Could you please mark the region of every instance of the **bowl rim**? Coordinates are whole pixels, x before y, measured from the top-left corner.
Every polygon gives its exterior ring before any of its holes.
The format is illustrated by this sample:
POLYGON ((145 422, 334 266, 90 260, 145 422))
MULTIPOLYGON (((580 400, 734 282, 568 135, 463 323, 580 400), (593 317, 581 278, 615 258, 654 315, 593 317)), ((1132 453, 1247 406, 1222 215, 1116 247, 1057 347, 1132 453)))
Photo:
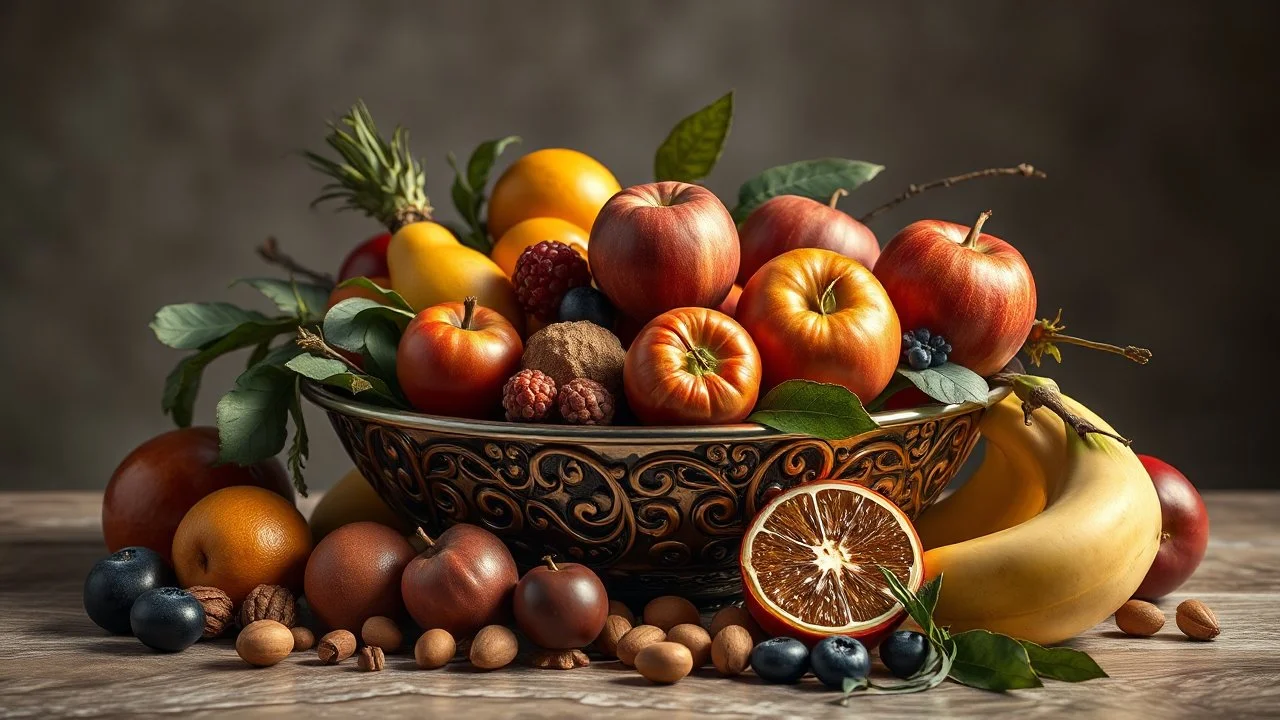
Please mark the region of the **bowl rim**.
MULTIPOLYGON (((551 442, 606 444, 631 444, 649 442, 684 442, 749 441, 806 438, 801 434, 780 432, 756 423, 692 426, 632 426, 610 427, 522 423, 491 420, 479 420, 433 415, 382 407, 343 397, 308 379, 302 383, 303 394, 312 402, 325 410, 381 424, 453 435, 482 436, 495 439, 532 440, 551 442)), ((901 427, 924 421, 951 418, 989 407, 1003 400, 1011 391, 1007 386, 990 388, 986 403, 971 402, 941 405, 931 405, 899 410, 873 412, 870 416, 883 428, 901 427)))

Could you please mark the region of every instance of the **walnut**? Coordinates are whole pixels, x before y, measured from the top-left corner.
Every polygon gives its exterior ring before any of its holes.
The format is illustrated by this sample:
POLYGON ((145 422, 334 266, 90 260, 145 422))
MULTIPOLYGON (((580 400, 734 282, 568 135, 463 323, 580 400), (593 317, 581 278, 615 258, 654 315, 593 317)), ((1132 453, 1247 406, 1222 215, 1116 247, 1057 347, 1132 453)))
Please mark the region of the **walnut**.
POLYGON ((296 607, 293 595, 287 588, 276 585, 258 585, 247 595, 239 610, 239 623, 243 628, 255 621, 266 619, 273 620, 291 628, 296 624, 296 607))
POLYGON ((381 648, 374 646, 365 646, 360 651, 357 663, 360 670, 368 672, 374 672, 383 670, 385 666, 385 655, 381 648))
POLYGON ((221 636, 234 617, 234 606, 228 595, 217 587, 203 586, 192 586, 186 591, 196 598, 203 608, 205 619, 204 630, 201 639, 212 639, 221 636))

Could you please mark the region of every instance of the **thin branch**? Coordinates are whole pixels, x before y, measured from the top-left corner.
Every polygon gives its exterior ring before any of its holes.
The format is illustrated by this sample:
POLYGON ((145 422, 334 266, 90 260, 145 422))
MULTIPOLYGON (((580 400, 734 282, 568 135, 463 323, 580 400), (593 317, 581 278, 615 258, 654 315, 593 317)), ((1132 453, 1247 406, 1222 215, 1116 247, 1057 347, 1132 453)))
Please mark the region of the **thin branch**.
POLYGON ((1024 385, 1019 387, 1017 383, 1020 376, 1014 373, 998 373, 990 378, 992 383, 1012 386, 1017 390, 1023 390, 1017 394, 1023 399, 1022 406, 1025 423, 1030 426, 1032 413, 1041 408, 1047 408, 1062 419, 1064 423, 1083 439, 1089 434, 1099 434, 1113 439, 1127 446, 1131 445, 1132 441, 1112 432, 1103 429, 1071 411, 1066 405, 1060 393, 1051 385, 1039 385, 1028 388, 1024 385))
POLYGON ((278 266, 293 274, 306 277, 314 281, 327 289, 331 289, 337 284, 331 275, 314 271, 298 263, 291 257, 280 250, 278 240, 274 237, 268 237, 257 250, 257 254, 268 263, 278 266))
POLYGON ((865 223, 911 198, 926 191, 937 188, 946 188, 961 182, 985 177, 1004 176, 1018 176, 1032 178, 1043 179, 1048 176, 1042 171, 1025 162, 1013 167, 991 168, 975 171, 945 178, 920 185, 912 184, 900 195, 860 217, 858 221, 865 223))

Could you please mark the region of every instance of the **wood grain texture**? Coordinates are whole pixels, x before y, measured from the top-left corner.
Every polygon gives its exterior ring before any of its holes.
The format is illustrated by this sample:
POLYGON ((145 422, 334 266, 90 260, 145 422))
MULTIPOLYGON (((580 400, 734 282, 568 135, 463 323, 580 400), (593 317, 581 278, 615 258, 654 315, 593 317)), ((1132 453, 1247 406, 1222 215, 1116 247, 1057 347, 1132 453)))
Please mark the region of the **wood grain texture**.
POLYGON ((417 671, 410 654, 389 655, 384 673, 360 673, 352 660, 337 667, 320 666, 311 653, 298 653, 273 668, 251 669, 236 657, 231 640, 202 643, 178 655, 155 655, 131 637, 107 637, 86 618, 81 607, 81 585, 88 568, 105 553, 98 525, 98 496, 86 493, 0 494, 0 717, 120 716, 188 714, 194 717, 391 717, 410 714, 426 717, 685 717, 704 714, 725 717, 837 717, 1002 716, 1032 718, 1062 714, 1104 717, 1260 717, 1280 713, 1280 574, 1280 492, 1208 494, 1213 531, 1209 553, 1197 576, 1176 596, 1162 603, 1170 618, 1163 632, 1140 641, 1120 636, 1108 620, 1072 643, 1095 657, 1112 678, 1076 685, 1048 681, 1046 688, 998 695, 947 684, 922 695, 858 698, 844 709, 811 678, 793 687, 767 686, 751 675, 727 681, 704 669, 672 687, 655 687, 615 662, 596 661, 588 668, 565 672, 515 668, 480 674, 459 661, 439 671, 417 671), (1187 641, 1176 630, 1171 616, 1178 600, 1191 596, 1202 599, 1217 612, 1224 633, 1211 644, 1187 641))

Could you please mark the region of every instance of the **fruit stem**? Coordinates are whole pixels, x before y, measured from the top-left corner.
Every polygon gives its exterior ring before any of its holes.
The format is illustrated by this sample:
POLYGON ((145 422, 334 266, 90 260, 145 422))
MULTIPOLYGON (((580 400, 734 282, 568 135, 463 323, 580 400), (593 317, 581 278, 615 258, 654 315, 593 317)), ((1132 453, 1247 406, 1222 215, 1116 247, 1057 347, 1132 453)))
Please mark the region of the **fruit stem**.
POLYGON ((961 246, 970 249, 976 249, 977 240, 980 236, 982 227, 985 223, 992 215, 992 211, 986 210, 981 213, 969 231, 961 246))
POLYGON ((464 330, 471 330, 478 299, 474 296, 467 296, 464 300, 463 304, 464 308, 464 314, 460 327, 464 330))
POLYGON ((429 549, 435 546, 435 542, 425 531, 422 527, 417 527, 415 532, 416 536, 424 542, 429 549))
POLYGON ((689 350, 686 355, 686 370, 696 376, 701 376, 714 373, 718 367, 718 361, 714 355, 704 347, 698 346, 689 350))
POLYGON ((308 278, 327 289, 332 290, 336 283, 332 276, 314 271, 298 263, 292 258, 280 250, 278 240, 274 237, 268 237, 257 250, 258 255, 267 262, 280 267, 292 274, 300 275, 308 278))
POLYGON ((559 571, 560 569, 556 564, 552 556, 550 555, 546 555, 541 558, 547 565, 548 568, 553 571, 559 571))
POLYGON ((841 197, 849 196, 849 191, 844 188, 837 188, 830 197, 828 204, 832 209, 836 208, 838 202, 841 197))
POLYGON ((1001 176, 1017 176, 1031 178, 1043 179, 1047 177, 1045 173, 1026 163, 1022 163, 1014 167, 996 168, 989 168, 940 179, 920 185, 912 184, 900 195, 860 217, 859 221, 865 224, 877 216, 895 207, 905 201, 928 190, 949 187, 958 183, 979 178, 1001 176))
POLYGON ((318 331, 314 331, 304 327, 298 327, 296 343, 300 348, 311 353, 329 357, 341 361, 350 368, 355 374, 360 375, 364 373, 363 369, 329 345, 318 331))
POLYGON ((835 286, 843 276, 841 276, 832 280, 825 288, 819 299, 819 311, 824 315, 828 315, 834 312, 838 309, 834 291, 835 286))
POLYGON ((1047 378, 1013 373, 1002 372, 990 377, 992 383, 1010 386, 1021 400, 1025 425, 1032 425, 1032 413, 1041 408, 1047 408, 1062 419, 1082 440, 1089 434, 1098 434, 1109 437, 1126 446, 1131 445, 1132 441, 1112 432, 1102 429, 1071 411, 1066 405, 1055 383, 1047 378))
POLYGON ((1068 335, 1061 333, 1067 328, 1061 321, 1062 311, 1060 308, 1054 319, 1041 319, 1034 323, 1023 348, 1034 366, 1040 366, 1043 355, 1048 355, 1061 363, 1061 355, 1055 343, 1069 344, 1119 355, 1141 365, 1147 364, 1152 359, 1152 352, 1148 349, 1130 345, 1123 347, 1089 340, 1068 335))

